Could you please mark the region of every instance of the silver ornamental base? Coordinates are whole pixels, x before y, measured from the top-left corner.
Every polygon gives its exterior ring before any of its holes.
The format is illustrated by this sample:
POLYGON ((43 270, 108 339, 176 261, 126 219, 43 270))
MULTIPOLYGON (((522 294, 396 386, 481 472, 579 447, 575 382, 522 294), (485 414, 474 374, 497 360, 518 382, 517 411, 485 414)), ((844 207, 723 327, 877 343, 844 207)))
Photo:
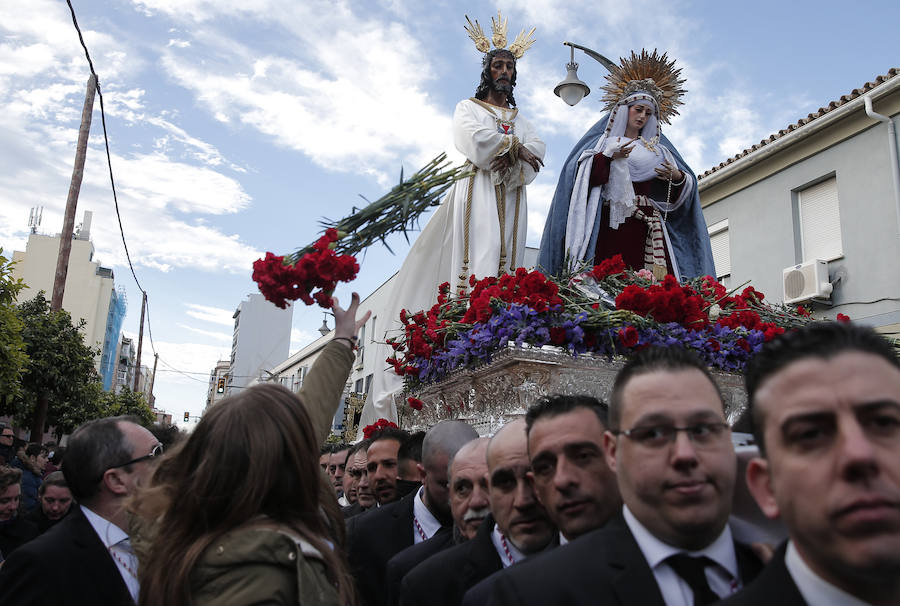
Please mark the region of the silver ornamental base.
MULTIPOLYGON (((497 352, 490 363, 471 369, 458 369, 440 382, 410 390, 396 401, 400 427, 411 430, 426 429, 444 419, 457 419, 471 423, 481 435, 491 435, 505 423, 523 416, 528 408, 542 396, 556 394, 584 394, 607 400, 617 373, 625 363, 625 358, 617 357, 610 360, 604 356, 580 355, 576 358, 563 349, 546 346, 542 348, 520 347, 510 344, 507 348, 497 352), (416 397, 425 403, 420 411, 412 410, 405 399, 409 396, 416 397)), ((742 375, 713 370, 713 375, 723 394, 728 422, 734 423, 747 406, 742 375)))

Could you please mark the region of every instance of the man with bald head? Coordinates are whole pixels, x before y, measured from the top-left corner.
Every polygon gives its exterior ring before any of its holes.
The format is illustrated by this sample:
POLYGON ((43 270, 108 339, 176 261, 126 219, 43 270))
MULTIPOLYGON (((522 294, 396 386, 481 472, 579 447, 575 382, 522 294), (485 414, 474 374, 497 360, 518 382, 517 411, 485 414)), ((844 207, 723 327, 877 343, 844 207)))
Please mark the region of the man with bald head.
MULTIPOLYGON (((423 475, 422 487, 399 500, 369 513, 348 519, 348 557, 351 569, 356 579, 361 601, 364 606, 382 606, 387 603, 386 574, 387 562, 395 555, 406 548, 427 540, 445 526, 449 529, 452 522, 449 505, 448 484, 448 461, 462 446, 477 437, 477 433, 472 426, 460 421, 441 421, 429 430, 423 440, 421 471, 423 475)), ((372 459, 369 464, 371 482, 372 459)))
MULTIPOLYGON (((492 574, 543 550, 555 542, 556 532, 545 511, 536 498, 527 476, 529 465, 524 420, 517 420, 504 426, 491 439, 486 448, 488 498, 492 515, 484 520, 471 540, 435 555, 412 570, 404 578, 401 584, 401 605, 412 606, 421 604, 459 606, 468 590, 492 574)), ((468 510, 472 511, 471 501, 468 510)))
POLYGON ((152 472, 152 459, 162 454, 162 446, 151 432, 136 423, 134 417, 113 417, 88 422, 71 435, 63 465, 63 473, 72 494, 78 503, 67 517, 40 537, 16 550, 0 568, 0 604, 101 604, 118 605, 133 604, 138 598, 137 560, 130 543, 126 510, 127 501, 152 472))
POLYGON ((489 438, 478 438, 467 443, 450 459, 449 468, 450 509, 453 519, 453 530, 445 532, 440 531, 427 541, 412 546, 399 553, 388 562, 387 572, 389 597, 389 604, 396 604, 400 602, 400 582, 407 573, 415 567, 437 553, 474 537, 482 521, 490 515, 487 486, 487 476, 486 453, 489 438))

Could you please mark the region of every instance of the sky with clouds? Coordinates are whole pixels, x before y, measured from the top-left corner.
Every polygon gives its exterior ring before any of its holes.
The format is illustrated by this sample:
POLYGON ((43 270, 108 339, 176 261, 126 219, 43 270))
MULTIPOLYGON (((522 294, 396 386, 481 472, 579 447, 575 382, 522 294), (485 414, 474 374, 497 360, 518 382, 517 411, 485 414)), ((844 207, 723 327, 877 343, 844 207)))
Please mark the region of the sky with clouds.
MULTIPOLYGON (((529 191, 528 244, 536 247, 562 162, 577 138, 602 115, 599 90, 606 70, 579 52, 579 75, 594 92, 575 107, 568 107, 551 92, 564 76, 568 39, 614 59, 642 47, 668 52, 682 69, 688 91, 680 115, 663 129, 698 174, 899 64, 896 44, 897 2, 875 1, 853 6, 832 0, 746 3, 698 1, 508 0, 497 5, 448 1, 192 0, 72 0, 100 80, 123 226, 137 274, 148 294, 152 335, 161 362, 155 388, 157 404, 180 421, 184 410, 198 415, 204 407, 209 370, 230 352, 233 310, 255 287, 250 278, 252 261, 268 251, 287 253, 316 239, 319 219, 344 217, 364 197, 375 200, 395 183, 401 169, 414 170, 444 150, 457 160, 450 132, 454 105, 473 92, 480 73, 480 55, 463 31, 464 13, 486 26, 497 7, 509 18, 510 34, 535 25, 537 42, 519 63, 516 97, 522 115, 533 123, 547 143, 546 165, 529 191)), ((89 70, 64 0, 31 0, 0 5, 0 247, 24 251, 30 207, 44 206, 42 233, 59 233, 89 70)), ((140 318, 140 292, 129 272, 114 211, 97 99, 76 223, 91 209, 95 259, 114 270, 130 301, 124 331, 135 336, 140 318)), ((366 296, 398 269, 407 246, 399 236, 389 241, 396 254, 374 247, 361 258, 362 271, 351 287, 366 296)), ((313 339, 323 317, 320 308, 295 307, 291 352, 313 339)), ((350 286, 336 293, 348 300, 350 286)))

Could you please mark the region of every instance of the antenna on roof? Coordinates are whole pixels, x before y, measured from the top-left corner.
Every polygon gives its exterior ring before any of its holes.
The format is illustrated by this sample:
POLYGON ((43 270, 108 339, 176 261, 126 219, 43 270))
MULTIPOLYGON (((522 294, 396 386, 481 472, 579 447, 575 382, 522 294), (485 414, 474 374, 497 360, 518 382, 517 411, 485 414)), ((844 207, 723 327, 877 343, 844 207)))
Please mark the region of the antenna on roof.
POLYGON ((37 232, 37 227, 40 226, 42 218, 43 206, 35 207, 31 207, 28 224, 33 234, 37 232))

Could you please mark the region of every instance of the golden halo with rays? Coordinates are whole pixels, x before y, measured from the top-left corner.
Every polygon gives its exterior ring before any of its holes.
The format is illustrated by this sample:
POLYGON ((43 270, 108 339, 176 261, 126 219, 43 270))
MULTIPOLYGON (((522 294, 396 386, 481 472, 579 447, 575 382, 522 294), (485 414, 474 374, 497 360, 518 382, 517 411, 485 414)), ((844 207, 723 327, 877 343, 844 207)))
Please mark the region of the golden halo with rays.
MULTIPOLYGON (((505 48, 507 43, 507 24, 508 20, 503 18, 498 9, 497 18, 492 17, 492 38, 488 39, 477 19, 473 22, 466 14, 465 18, 468 24, 464 29, 475 44, 477 50, 487 54, 491 49, 491 41, 496 49, 505 48)), ((518 61, 535 42, 534 35, 536 28, 532 27, 530 31, 523 29, 517 35, 508 49, 518 61)))
POLYGON ((638 91, 648 92, 656 100, 659 110, 659 121, 669 124, 671 116, 678 115, 677 106, 683 105, 681 98, 687 91, 682 87, 686 80, 680 79, 681 69, 676 69, 674 60, 668 60, 667 53, 659 54, 655 48, 651 54, 646 49, 642 49, 639 55, 632 51, 630 58, 620 58, 620 64, 606 76, 607 84, 601 88, 606 93, 601 100, 605 103, 604 110, 609 112, 626 96, 638 91))

